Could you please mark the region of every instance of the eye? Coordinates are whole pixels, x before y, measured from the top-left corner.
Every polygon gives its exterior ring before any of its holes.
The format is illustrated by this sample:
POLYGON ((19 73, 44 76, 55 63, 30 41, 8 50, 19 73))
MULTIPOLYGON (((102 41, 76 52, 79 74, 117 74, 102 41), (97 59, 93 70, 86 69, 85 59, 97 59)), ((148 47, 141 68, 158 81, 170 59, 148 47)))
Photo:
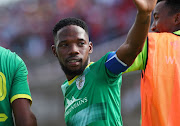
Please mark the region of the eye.
POLYGON ((67 47, 69 45, 66 43, 63 43, 59 44, 59 47, 67 47))
POLYGON ((82 46, 86 43, 84 41, 80 41, 78 44, 80 46, 82 46))
POLYGON ((154 20, 157 20, 159 17, 156 15, 154 15, 154 20))

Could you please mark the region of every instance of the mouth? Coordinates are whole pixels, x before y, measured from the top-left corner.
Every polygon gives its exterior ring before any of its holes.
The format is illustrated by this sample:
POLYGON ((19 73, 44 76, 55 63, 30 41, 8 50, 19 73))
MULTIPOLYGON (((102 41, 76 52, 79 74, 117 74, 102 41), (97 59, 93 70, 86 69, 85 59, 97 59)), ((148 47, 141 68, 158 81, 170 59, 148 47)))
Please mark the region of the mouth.
POLYGON ((67 64, 72 67, 76 67, 77 66, 81 63, 82 59, 80 58, 68 58, 67 60, 67 64))

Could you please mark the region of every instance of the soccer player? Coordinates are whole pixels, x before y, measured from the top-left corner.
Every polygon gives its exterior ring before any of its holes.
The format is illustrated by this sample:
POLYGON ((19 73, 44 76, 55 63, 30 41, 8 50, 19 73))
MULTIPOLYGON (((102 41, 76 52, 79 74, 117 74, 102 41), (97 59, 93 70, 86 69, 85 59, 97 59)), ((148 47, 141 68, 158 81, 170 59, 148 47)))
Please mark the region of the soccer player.
POLYGON ((15 126, 13 125, 20 126, 37 126, 36 118, 30 109, 30 105, 32 101, 28 83, 27 76, 28 72, 24 62, 23 61, 18 55, 14 53, 9 50, 2 47, 0 47, 0 126, 15 126), (14 116, 14 120, 13 118, 12 113, 13 111, 14 116), (15 119, 15 124, 14 122, 15 119))
POLYGON ((137 70, 142 70, 141 87, 141 106, 142 126, 180 126, 180 66, 180 0, 158 0, 155 8, 153 13, 154 17, 154 20, 152 24, 151 29, 156 33, 149 33, 142 52, 138 56, 133 64, 126 72, 137 70))
POLYGON ((110 52, 106 54, 100 59, 96 62, 90 62, 89 54, 93 53, 93 47, 92 42, 89 41, 89 35, 87 26, 84 21, 76 18, 66 18, 59 21, 55 26, 53 30, 54 40, 54 45, 52 45, 52 50, 54 54, 58 59, 62 69, 66 75, 67 79, 61 87, 64 96, 65 114, 65 121, 68 126, 112 126, 116 125, 118 126, 122 126, 120 93, 120 88, 122 79, 121 76, 121 72, 125 71, 133 62, 137 55, 141 51, 148 33, 150 24, 152 10, 154 9, 157 0, 133 0, 138 10, 135 22, 128 34, 126 41, 114 52, 110 52))

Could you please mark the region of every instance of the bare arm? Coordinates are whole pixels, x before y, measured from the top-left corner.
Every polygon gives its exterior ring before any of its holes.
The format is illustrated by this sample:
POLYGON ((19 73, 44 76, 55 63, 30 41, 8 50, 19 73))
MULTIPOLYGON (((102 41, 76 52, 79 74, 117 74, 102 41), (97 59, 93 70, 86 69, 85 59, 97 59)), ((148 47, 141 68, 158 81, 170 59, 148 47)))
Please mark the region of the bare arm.
POLYGON ((17 100, 13 101, 12 106, 15 119, 16 126, 37 126, 37 123, 35 115, 31 112, 30 107, 30 101, 27 99, 23 99, 23 98, 21 99, 15 99, 17 100))
POLYGON ((137 13, 135 21, 133 25, 129 31, 126 41, 120 46, 116 53, 118 58, 129 66, 133 63, 136 57, 141 51, 143 47, 145 40, 146 40, 150 25, 151 18, 151 14, 156 4, 157 0, 133 0, 135 4, 137 9, 137 13))

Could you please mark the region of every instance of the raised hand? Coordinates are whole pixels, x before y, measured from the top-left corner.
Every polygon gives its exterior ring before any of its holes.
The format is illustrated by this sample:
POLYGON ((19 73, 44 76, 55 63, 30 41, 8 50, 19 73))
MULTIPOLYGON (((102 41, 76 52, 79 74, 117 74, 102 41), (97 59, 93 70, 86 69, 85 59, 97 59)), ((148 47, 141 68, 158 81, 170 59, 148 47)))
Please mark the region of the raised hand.
POLYGON ((147 13, 152 12, 155 7, 155 6, 157 2, 157 0, 133 0, 134 4, 135 4, 138 11, 143 13, 147 13))
POLYGON ((138 11, 136 17, 135 21, 133 25, 129 31, 127 37, 126 41, 120 46, 116 53, 118 58, 129 66, 134 62, 134 60, 136 57, 141 51, 143 47, 145 41, 147 37, 149 29, 151 18, 151 14, 155 7, 157 2, 157 0, 133 0, 134 4, 135 4, 138 11))

